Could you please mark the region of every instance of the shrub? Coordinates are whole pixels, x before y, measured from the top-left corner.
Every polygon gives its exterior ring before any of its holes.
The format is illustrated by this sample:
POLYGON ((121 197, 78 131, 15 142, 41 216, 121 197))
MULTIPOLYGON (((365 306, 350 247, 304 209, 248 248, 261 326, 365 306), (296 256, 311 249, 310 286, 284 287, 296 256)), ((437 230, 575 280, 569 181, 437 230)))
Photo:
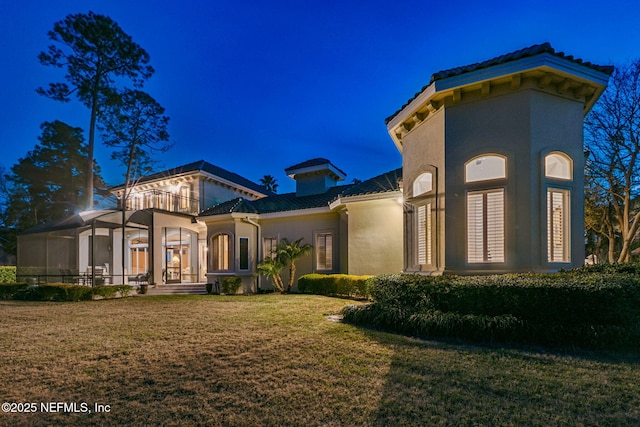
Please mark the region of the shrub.
POLYGON ((419 336, 462 338, 483 341, 512 341, 558 345, 576 345, 590 347, 621 346, 637 346, 640 339, 640 280, 633 274, 611 273, 595 273, 581 270, 554 274, 520 274, 464 277, 448 276, 434 277, 402 274, 378 276, 370 280, 373 305, 345 310, 345 320, 419 336))
POLYGON ((298 288, 300 292, 320 295, 337 296, 343 296, 369 298, 369 280, 372 276, 360 276, 341 274, 323 275, 325 274, 308 274, 299 278, 298 283, 298 288))
POLYGON ((10 285, 0 285, 0 299, 11 299, 35 301, 72 301, 91 300, 95 296, 100 296, 104 298, 112 298, 119 292, 122 297, 127 297, 133 288, 128 285, 117 285, 92 287, 70 284, 47 284, 36 286, 24 284, 14 284, 10 285))
POLYGON ((16 281, 16 267, 14 266, 0 266, 0 283, 15 283, 16 281))
POLYGON ((37 286, 29 286, 15 295, 15 299, 38 301, 71 301, 90 300, 92 297, 92 289, 94 288, 84 286, 68 284, 45 284, 37 286))
POLYGON ((132 291, 133 289, 133 287, 129 285, 121 284, 122 285, 117 285, 113 286, 116 287, 121 297, 128 297, 132 291))
POLYGON ((121 297, 127 297, 130 293, 132 291, 133 287, 129 285, 106 285, 104 286, 98 286, 91 288, 92 292, 91 293, 92 297, 95 296, 99 296, 105 298, 115 298, 119 292, 121 297))
POLYGON ((221 289, 222 293, 230 295, 236 294, 240 287, 242 283, 242 278, 238 276, 228 276, 221 279, 221 289))
POLYGON ((16 293, 27 288, 29 286, 23 283, 19 284, 13 283, 2 283, 0 286, 0 300, 8 300, 13 299, 16 293))

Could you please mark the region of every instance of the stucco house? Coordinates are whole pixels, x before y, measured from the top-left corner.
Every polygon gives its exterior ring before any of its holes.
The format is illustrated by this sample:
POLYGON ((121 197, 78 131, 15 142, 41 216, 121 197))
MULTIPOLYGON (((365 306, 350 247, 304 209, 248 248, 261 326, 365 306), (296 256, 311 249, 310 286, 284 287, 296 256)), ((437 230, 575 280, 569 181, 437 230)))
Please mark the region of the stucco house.
MULTIPOLYGON (((227 275, 242 276, 244 291, 254 291, 271 287, 270 280, 256 275, 256 264, 266 257, 272 256, 275 245, 283 239, 294 241, 301 238, 313 246, 311 256, 301 258, 296 264, 298 275, 314 272, 319 273, 376 274, 400 272, 402 268, 402 230, 401 169, 397 169, 356 184, 338 185, 347 175, 327 159, 317 158, 286 168, 285 173, 296 181, 296 192, 251 200, 239 197, 205 210, 198 217, 199 222, 206 224, 210 251, 208 280, 211 284, 227 275)), ((289 274, 286 269, 282 275, 286 283, 289 274)))
POLYGON ((127 283, 131 278, 148 272, 151 276, 145 279, 152 283, 190 283, 206 281, 207 263, 207 227, 196 219, 199 212, 206 207, 239 196, 252 200, 271 195, 265 188, 239 175, 204 161, 198 161, 140 178, 123 201, 124 188, 120 185, 111 189, 120 206, 116 209, 87 211, 31 229, 18 236, 18 276, 44 276, 43 280, 62 281, 93 281, 96 269, 110 283, 127 283))
POLYGON ((402 155, 402 167, 358 183, 344 184, 346 173, 326 158, 311 159, 287 168, 284 173, 296 182, 296 192, 277 195, 241 176, 202 160, 148 176, 137 181, 128 196, 121 185, 111 190, 120 202, 118 209, 86 212, 30 230, 18 237, 18 276, 38 275, 46 280, 94 280, 97 271, 112 283, 123 283, 148 272, 148 281, 155 284, 215 282, 230 275, 242 277, 244 293, 272 287, 268 279, 257 275, 257 263, 272 255, 275 245, 284 238, 313 245, 312 254, 297 261, 298 274, 315 273, 379 274, 401 272, 475 274, 518 272, 543 272, 579 266, 584 262, 583 179, 583 118, 604 91, 613 68, 595 65, 555 51, 549 44, 536 45, 483 62, 432 74, 429 84, 386 120, 389 135, 402 155))
POLYGON ((408 272, 474 274, 517 272, 544 272, 580 266, 584 261, 584 193, 583 118, 605 89, 613 67, 595 65, 556 51, 547 43, 519 50, 484 62, 433 73, 429 84, 386 120, 388 132, 403 157, 405 245, 404 268, 408 272))
MULTIPOLYGON (((402 271, 402 210, 400 184, 401 170, 397 169, 357 184, 338 185, 347 175, 327 159, 312 159, 286 169, 287 175, 296 180, 296 192, 276 195, 245 178, 204 161, 199 161, 144 177, 137 182, 124 200, 125 209, 90 211, 34 228, 19 236, 18 275, 22 277, 38 277, 42 281, 68 281, 94 283, 96 272, 109 283, 125 283, 139 280, 139 275, 150 274, 145 280, 158 285, 213 282, 225 276, 238 276, 243 278, 242 292, 254 292, 271 287, 270 281, 257 275, 256 264, 269 255, 281 239, 296 240, 300 238, 314 246, 312 255, 297 262, 299 275, 312 272, 370 274, 402 271)), ((118 186, 111 189, 122 207, 124 187, 118 186)))

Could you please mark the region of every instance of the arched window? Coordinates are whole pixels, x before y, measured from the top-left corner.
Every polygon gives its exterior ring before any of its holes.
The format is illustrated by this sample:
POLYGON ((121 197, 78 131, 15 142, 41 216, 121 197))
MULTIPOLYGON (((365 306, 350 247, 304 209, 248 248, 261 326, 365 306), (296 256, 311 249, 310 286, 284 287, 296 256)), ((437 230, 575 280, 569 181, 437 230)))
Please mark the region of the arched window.
POLYGON ((433 176, 431 172, 427 172, 422 174, 417 177, 413 184, 413 196, 416 197, 423 194, 430 192, 433 188, 433 176))
POLYGON ((557 152, 549 153, 545 158, 545 177, 550 178, 569 180, 572 180, 572 162, 571 158, 563 153, 557 152))
POLYGON ((230 238, 228 234, 216 234, 212 239, 212 270, 217 271, 230 270, 230 238))
POLYGON ((465 164, 465 182, 468 183, 495 179, 506 178, 506 160, 504 157, 495 155, 482 155, 474 158, 465 164))

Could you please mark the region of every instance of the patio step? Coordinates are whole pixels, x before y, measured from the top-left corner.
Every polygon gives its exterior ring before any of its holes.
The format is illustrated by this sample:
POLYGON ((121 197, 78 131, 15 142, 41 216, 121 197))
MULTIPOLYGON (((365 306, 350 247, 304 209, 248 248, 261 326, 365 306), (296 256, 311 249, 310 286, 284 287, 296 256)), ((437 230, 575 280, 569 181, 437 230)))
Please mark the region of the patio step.
POLYGON ((196 284, 190 284, 184 283, 182 284, 163 284, 157 285, 153 288, 149 287, 146 295, 162 295, 185 294, 196 294, 201 295, 206 294, 206 285, 202 283, 196 284))

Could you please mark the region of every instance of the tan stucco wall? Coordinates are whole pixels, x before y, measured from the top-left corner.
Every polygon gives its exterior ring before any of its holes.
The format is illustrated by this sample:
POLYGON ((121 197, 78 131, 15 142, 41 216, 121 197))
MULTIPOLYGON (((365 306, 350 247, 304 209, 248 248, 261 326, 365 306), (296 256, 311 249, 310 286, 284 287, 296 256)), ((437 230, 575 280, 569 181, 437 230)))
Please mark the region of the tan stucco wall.
MULTIPOLYGON (((582 142, 582 118, 583 104, 581 100, 569 99, 533 89, 526 89, 445 107, 446 123, 446 151, 445 156, 446 204, 449 208, 446 217, 445 251, 447 271, 458 272, 552 271, 563 266, 548 265, 546 255, 546 191, 543 165, 544 155, 553 150, 564 151, 574 159, 575 180, 568 185, 572 188, 572 265, 582 265, 584 257, 584 245, 582 240, 583 218, 582 175, 583 165, 582 142), (495 187, 506 186, 505 199, 505 263, 476 265, 473 270, 466 263, 466 192, 475 187, 464 183, 464 164, 473 157, 487 153, 496 153, 507 157, 507 182, 496 183, 495 187)), ((492 183, 481 183, 477 188, 492 188, 492 183)))
MULTIPOLYGON (((455 273, 477 273, 519 271, 553 271, 560 268, 582 265, 584 258, 583 225, 583 180, 584 158, 582 152, 583 100, 561 96, 532 86, 516 90, 502 90, 487 96, 477 96, 455 102, 450 99, 436 112, 403 136, 403 176, 405 197, 411 202, 412 185, 417 176, 435 166, 437 170, 438 212, 436 222, 440 247, 438 256, 440 265, 447 271, 455 273), (466 264, 466 194, 469 190, 505 187, 505 263, 470 265, 466 264), (546 189, 551 183, 544 176, 544 156, 552 151, 562 151, 573 159, 574 180, 558 186, 572 191, 571 215, 571 263, 562 265, 547 263, 546 222, 546 189), (507 157, 507 179, 496 183, 464 184, 464 164, 476 155, 495 153, 507 157)), ((413 236, 407 235, 406 246, 414 245, 413 236)), ((411 270, 411 258, 406 267, 411 270)), ((557 181, 551 186, 558 187, 557 181)))
POLYGON ((398 273, 402 271, 403 265, 403 208, 397 199, 387 199, 347 203, 348 219, 348 273, 356 275, 374 275, 388 273, 398 273))
MULTIPOLYGON (((433 209, 437 208, 433 226, 436 228, 437 238, 433 239, 444 244, 445 222, 445 138, 445 112, 443 108, 427 116, 426 120, 409 132, 403 139, 403 192, 405 200, 409 203, 413 203, 413 184, 417 177, 423 173, 430 172, 434 174, 434 196, 433 209)), ((415 243, 412 235, 406 235, 406 252, 405 269, 413 272, 421 267, 416 266, 415 243)), ((436 258, 433 269, 439 271, 443 270, 445 263, 444 250, 436 250, 434 254, 436 258)))
POLYGON ((253 199, 253 198, 232 189, 210 181, 199 181, 200 185, 199 198, 201 211, 215 205, 241 196, 248 199, 253 199))
MULTIPOLYGON (((340 227, 340 217, 338 213, 329 211, 327 207, 327 211, 323 213, 315 213, 310 215, 300 214, 295 216, 277 217, 271 217, 265 216, 260 221, 262 228, 262 237, 276 237, 279 241, 284 238, 293 241, 303 238, 302 243, 307 243, 315 246, 315 233, 325 231, 329 231, 333 232, 334 239, 333 244, 334 255, 332 272, 337 273, 342 272, 339 254, 339 249, 341 244, 340 227)), ((297 287, 297 278, 303 275, 315 272, 315 248, 311 250, 311 254, 300 259, 296 263, 296 280, 293 285, 297 287)), ((286 285, 289 279, 289 273, 288 268, 282 271, 282 278, 286 285)), ((262 287, 268 288, 271 282, 263 277, 261 279, 262 287)), ((330 273, 323 270, 322 273, 330 273)))

